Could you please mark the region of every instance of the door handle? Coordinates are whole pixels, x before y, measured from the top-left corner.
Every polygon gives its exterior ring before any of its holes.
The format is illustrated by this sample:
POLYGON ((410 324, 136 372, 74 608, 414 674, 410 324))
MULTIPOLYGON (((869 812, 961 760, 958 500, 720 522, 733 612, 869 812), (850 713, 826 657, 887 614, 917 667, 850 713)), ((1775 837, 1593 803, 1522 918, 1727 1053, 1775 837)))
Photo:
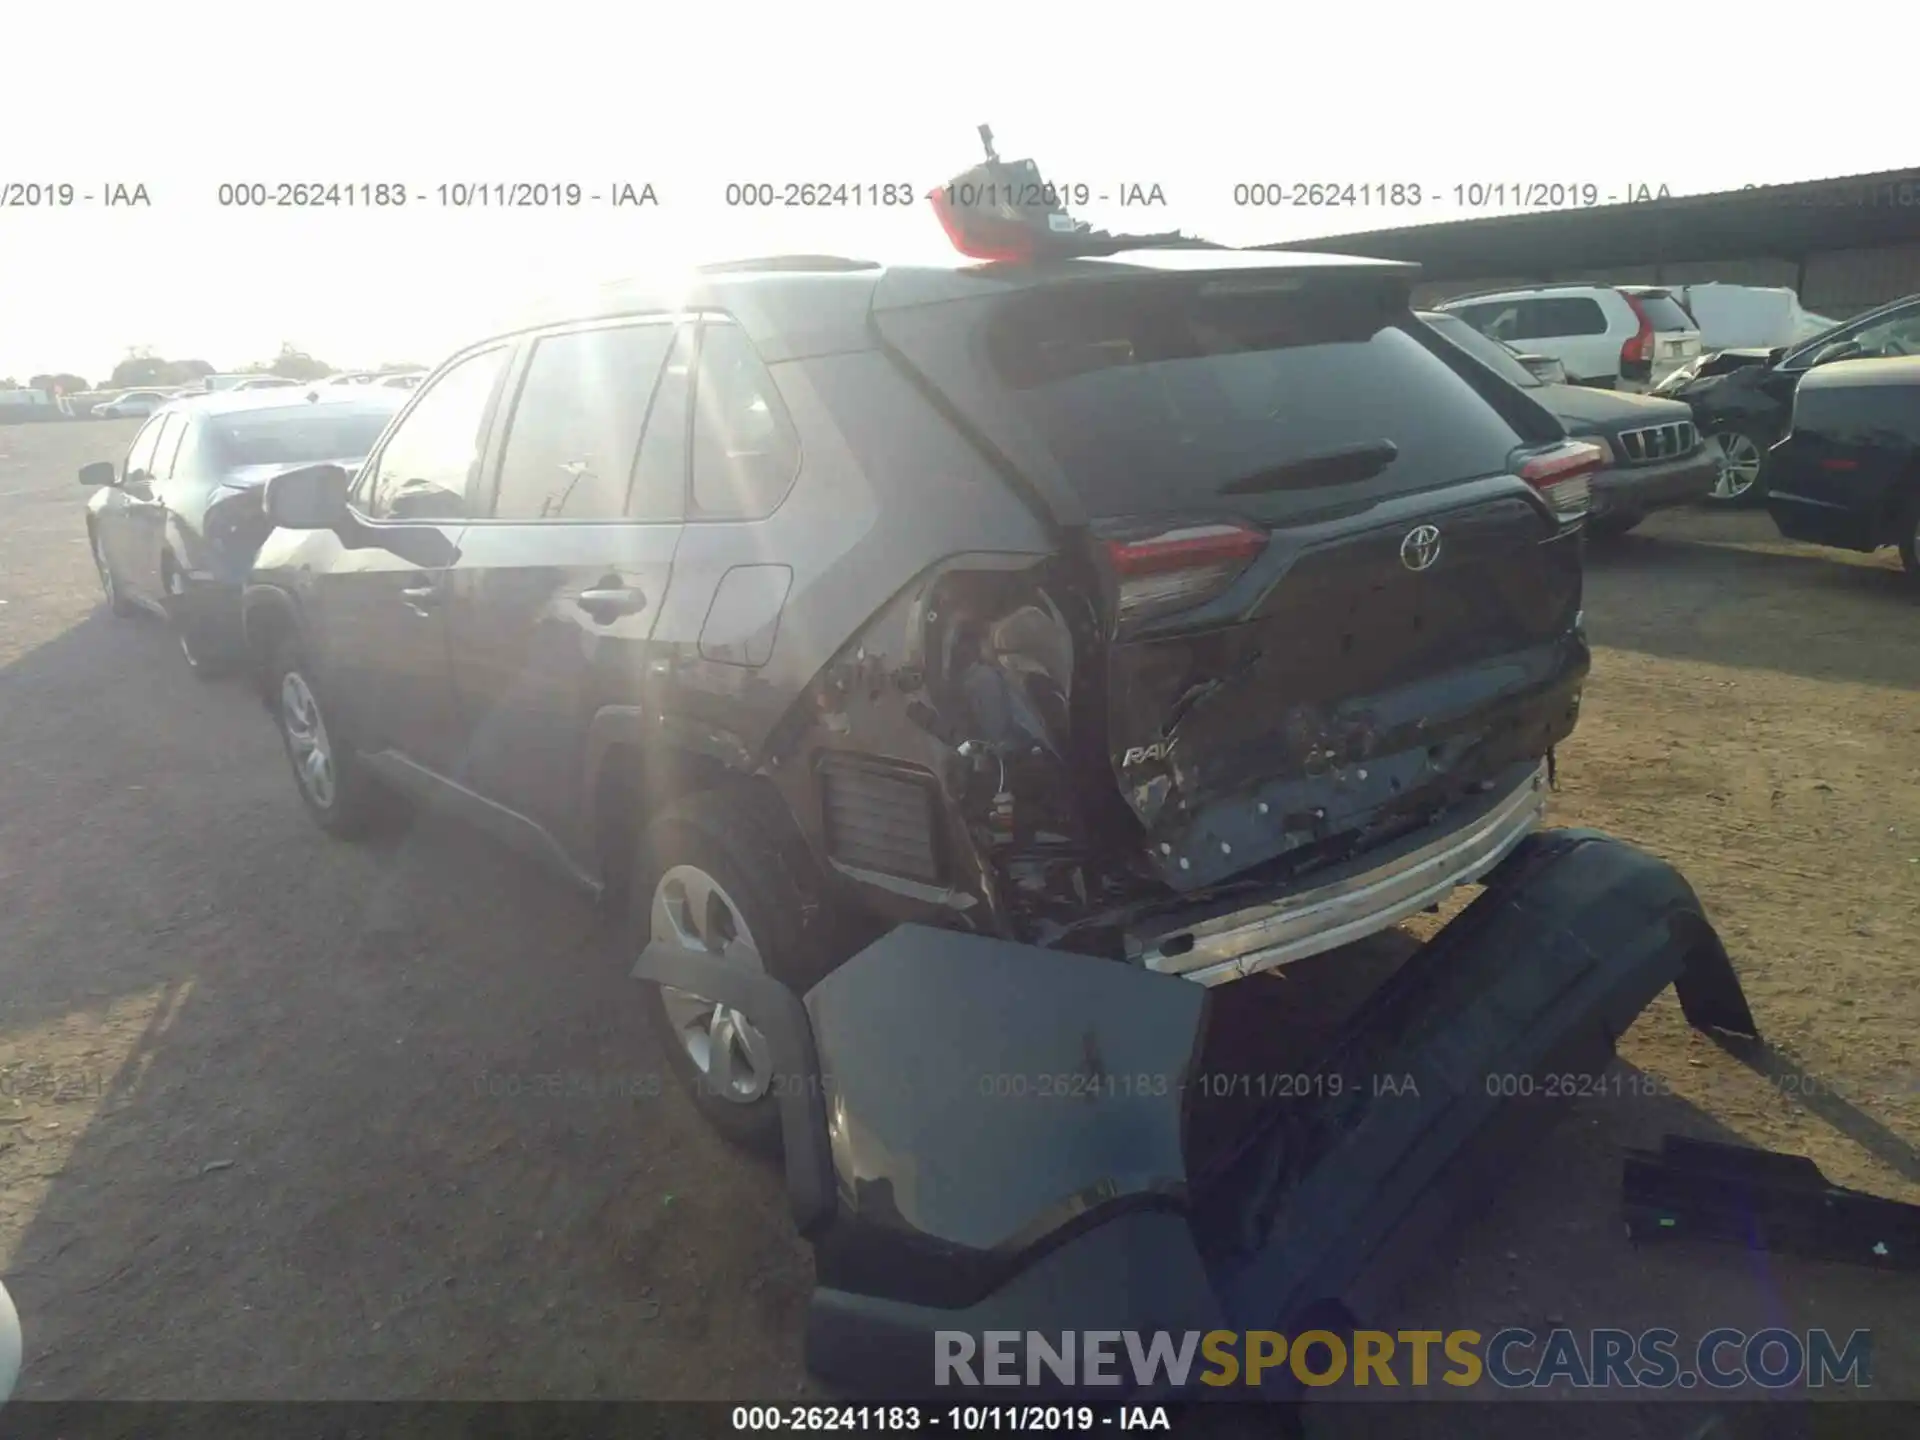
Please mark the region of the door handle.
POLYGON ((430 584, 423 586, 403 588, 400 593, 409 607, 417 612, 423 612, 440 604, 444 593, 438 584, 430 584))
POLYGON ((598 622, 607 623, 614 619, 638 613, 645 608, 647 602, 644 594, 635 588, 596 588, 583 591, 576 599, 577 606, 598 622))

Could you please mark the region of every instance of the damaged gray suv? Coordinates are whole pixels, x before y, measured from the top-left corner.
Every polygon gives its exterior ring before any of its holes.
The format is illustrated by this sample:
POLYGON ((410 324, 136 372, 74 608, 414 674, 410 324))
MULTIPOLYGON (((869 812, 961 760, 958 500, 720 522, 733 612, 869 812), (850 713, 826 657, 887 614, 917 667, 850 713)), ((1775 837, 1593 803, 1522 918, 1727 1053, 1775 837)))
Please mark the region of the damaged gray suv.
MULTIPOLYGON (((675 288, 613 287, 469 347, 423 382, 356 475, 322 465, 272 479, 265 500, 274 524, 243 598, 248 647, 307 809, 335 835, 365 833, 399 793, 473 819, 625 907, 635 953, 653 939, 764 969, 803 993, 879 929, 914 922, 1094 956, 1212 986, 1340 947, 1487 875, 1541 820, 1551 753, 1575 726, 1589 655, 1581 618, 1583 522, 1600 453, 1412 315, 1409 267, 1369 260, 1188 246, 918 268, 813 257, 711 267, 675 288)), ((773 1143, 780 1127, 764 1023, 740 1008, 662 986, 655 1015, 675 1067, 710 1120, 739 1141, 773 1143)))

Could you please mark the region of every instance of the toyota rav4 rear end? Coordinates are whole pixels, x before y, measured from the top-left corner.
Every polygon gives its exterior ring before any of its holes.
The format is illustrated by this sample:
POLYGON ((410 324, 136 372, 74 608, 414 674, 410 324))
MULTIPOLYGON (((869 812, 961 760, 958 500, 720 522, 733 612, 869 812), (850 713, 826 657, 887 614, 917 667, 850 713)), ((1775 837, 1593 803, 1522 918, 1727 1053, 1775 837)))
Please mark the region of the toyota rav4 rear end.
MULTIPOLYGON (((851 646, 833 684, 846 691, 853 661, 908 626, 924 703, 909 708, 963 758, 934 789, 958 812, 936 848, 967 850, 988 914, 1016 939, 1119 958, 1212 985, 1333 948, 1390 925, 1490 871, 1541 819, 1553 748, 1573 730, 1589 659, 1581 618, 1582 534, 1590 475, 1603 459, 1530 398, 1426 331, 1409 310, 1410 267, 1364 260, 1193 247, 943 270, 889 269, 875 289, 872 327, 889 359, 1046 522, 1059 547, 1045 562, 943 567, 851 646)), ((906 776, 858 779, 824 768, 824 846, 846 837, 870 856, 907 844, 922 806, 906 776)), ((845 863, 836 868, 872 881, 883 862, 845 863)))

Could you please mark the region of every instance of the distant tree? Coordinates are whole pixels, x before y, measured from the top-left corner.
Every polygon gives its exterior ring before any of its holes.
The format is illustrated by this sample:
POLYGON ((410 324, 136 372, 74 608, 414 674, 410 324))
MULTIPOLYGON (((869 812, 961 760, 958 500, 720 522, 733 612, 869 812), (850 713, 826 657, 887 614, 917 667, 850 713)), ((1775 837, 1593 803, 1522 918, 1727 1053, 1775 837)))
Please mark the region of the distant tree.
POLYGON ((215 367, 200 358, 174 362, 174 368, 182 377, 182 383, 189 383, 215 373, 215 367))
POLYGON ((69 396, 89 390, 88 382, 82 377, 67 372, 38 374, 32 376, 28 383, 29 387, 51 395, 56 389, 62 393, 69 396))
POLYGON ((170 383, 170 368, 167 362, 152 355, 150 351, 134 350, 116 366, 106 388, 122 388, 164 385, 170 383))
POLYGON ((10 376, 0 380, 0 390, 12 390, 21 388, 16 380, 10 376))
POLYGON ((275 359, 260 368, 263 372, 299 381, 317 380, 333 373, 333 368, 290 343, 285 341, 275 359))

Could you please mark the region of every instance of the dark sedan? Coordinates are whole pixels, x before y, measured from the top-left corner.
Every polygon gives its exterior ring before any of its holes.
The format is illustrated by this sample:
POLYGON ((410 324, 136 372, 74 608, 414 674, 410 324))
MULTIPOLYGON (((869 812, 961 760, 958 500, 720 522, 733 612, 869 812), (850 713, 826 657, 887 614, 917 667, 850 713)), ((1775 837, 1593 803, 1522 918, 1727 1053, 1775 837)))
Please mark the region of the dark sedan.
POLYGON ((1598 534, 1621 534, 1635 527, 1650 511, 1696 503, 1713 491, 1723 459, 1717 445, 1701 436, 1687 407, 1682 403, 1619 391, 1543 382, 1510 347, 1485 335, 1454 314, 1422 311, 1419 318, 1557 416, 1571 436, 1603 445, 1611 462, 1592 477, 1592 505, 1587 526, 1598 534))
POLYGON ((1783 536, 1804 542, 1868 553, 1889 546, 1897 548, 1907 573, 1920 581, 1920 357, 1861 360, 1825 365, 1798 384, 1789 434, 1770 454, 1768 509, 1783 536))
POLYGON ((225 672, 239 656, 239 589, 269 528, 259 498, 264 481, 280 472, 323 461, 356 468, 408 396, 406 391, 373 388, 229 391, 174 402, 155 412, 138 433, 122 464, 102 460, 81 468, 80 483, 96 488, 87 505, 87 530, 106 599, 116 615, 147 607, 171 619, 190 667, 206 678, 225 672))
POLYGON ((1722 440, 1728 466, 1710 501, 1728 506, 1761 503, 1770 489, 1768 452, 1787 433, 1797 386, 1812 368, 1841 360, 1901 357, 1920 353, 1920 295, 1911 295, 1855 317, 1794 346, 1771 350, 1729 349, 1706 356, 1668 375, 1654 393, 1688 403, 1701 430, 1722 440))

